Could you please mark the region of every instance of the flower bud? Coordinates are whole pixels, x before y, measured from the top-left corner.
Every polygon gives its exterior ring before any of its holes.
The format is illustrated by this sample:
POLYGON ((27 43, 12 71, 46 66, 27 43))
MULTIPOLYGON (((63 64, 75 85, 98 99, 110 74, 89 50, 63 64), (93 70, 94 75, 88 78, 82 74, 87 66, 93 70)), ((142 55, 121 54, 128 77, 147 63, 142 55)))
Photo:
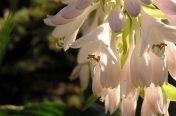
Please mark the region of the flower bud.
POLYGON ((112 31, 116 32, 120 32, 122 30, 124 21, 124 17, 122 12, 117 10, 116 7, 111 13, 109 16, 108 21, 109 19, 109 24, 112 30, 112 31))
POLYGON ((141 9, 139 4, 138 1, 139 0, 124 0, 124 6, 127 11, 128 12, 130 16, 135 17, 140 13, 140 9, 141 9))

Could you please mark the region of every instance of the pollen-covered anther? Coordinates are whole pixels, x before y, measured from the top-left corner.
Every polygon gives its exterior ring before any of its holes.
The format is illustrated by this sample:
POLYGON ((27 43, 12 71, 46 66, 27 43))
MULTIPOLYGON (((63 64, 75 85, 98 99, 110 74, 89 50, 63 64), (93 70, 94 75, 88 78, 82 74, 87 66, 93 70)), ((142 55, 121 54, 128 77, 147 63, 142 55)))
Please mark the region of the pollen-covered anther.
POLYGON ((154 53, 161 58, 164 58, 165 48, 167 45, 168 44, 162 43, 158 44, 154 44, 152 47, 152 52, 154 53))
POLYGON ((161 50, 166 46, 168 45, 164 43, 160 43, 162 44, 155 44, 152 46, 152 50, 153 49, 156 47, 160 49, 161 50))
POLYGON ((88 54, 87 59, 90 59, 91 61, 91 59, 97 62, 97 64, 100 60, 100 56, 95 57, 97 56, 95 55, 89 55, 88 54))

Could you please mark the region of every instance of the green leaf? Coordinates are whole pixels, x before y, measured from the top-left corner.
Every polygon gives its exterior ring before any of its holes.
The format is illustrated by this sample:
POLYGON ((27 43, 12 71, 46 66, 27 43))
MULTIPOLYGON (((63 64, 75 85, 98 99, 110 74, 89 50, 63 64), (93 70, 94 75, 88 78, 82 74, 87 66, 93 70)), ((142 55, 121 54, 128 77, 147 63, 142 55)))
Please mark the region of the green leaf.
POLYGON ((85 110, 91 106, 95 101, 96 103, 96 101, 99 97, 96 96, 92 94, 88 99, 86 102, 84 108, 83 106, 83 110, 85 110))
POLYGON ((15 108, 18 106, 7 106, 9 107, 5 106, 4 107, 3 106, 4 110, 0 112, 0 115, 1 116, 1 114, 8 114, 4 116, 64 116, 64 109, 65 111, 64 105, 58 103, 50 102, 43 102, 45 103, 37 104, 28 104, 24 106, 25 107, 20 109, 18 108, 19 109, 15 108))
POLYGON ((162 85, 162 89, 164 92, 167 98, 168 99, 172 101, 176 101, 176 87, 168 83, 162 85))
POLYGON ((2 59, 5 52, 7 46, 9 42, 11 37, 11 33, 13 28, 14 22, 14 17, 12 14, 8 16, 3 22, 2 27, 0 26, 1 27, 0 30, 0 63, 2 59))
POLYGON ((150 6, 146 5, 148 6, 144 5, 142 7, 145 12, 151 16, 157 18, 162 19, 166 19, 165 15, 164 14, 161 10, 157 9, 153 6, 151 4, 150 6))

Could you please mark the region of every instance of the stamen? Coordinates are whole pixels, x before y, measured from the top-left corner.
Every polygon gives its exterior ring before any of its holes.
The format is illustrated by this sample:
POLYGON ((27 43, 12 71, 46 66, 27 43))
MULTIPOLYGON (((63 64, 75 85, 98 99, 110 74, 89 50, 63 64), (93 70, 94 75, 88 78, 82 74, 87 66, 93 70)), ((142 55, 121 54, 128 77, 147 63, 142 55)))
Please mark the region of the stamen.
POLYGON ((94 55, 89 55, 88 54, 87 59, 92 59, 96 61, 97 62, 101 61, 100 60, 100 56, 97 56, 97 57, 94 55))
POLYGON ((62 37, 58 39, 56 43, 56 47, 61 48, 63 48, 64 44, 64 38, 66 37, 62 37))
POLYGON ((155 47, 158 47, 160 50, 166 46, 168 45, 164 43, 160 43, 162 44, 154 44, 152 47, 153 50, 155 47))
POLYGON ((161 44, 154 44, 152 47, 152 52, 156 54, 158 56, 163 59, 164 57, 165 50, 165 46, 167 46, 167 44, 163 43, 159 43, 161 44))

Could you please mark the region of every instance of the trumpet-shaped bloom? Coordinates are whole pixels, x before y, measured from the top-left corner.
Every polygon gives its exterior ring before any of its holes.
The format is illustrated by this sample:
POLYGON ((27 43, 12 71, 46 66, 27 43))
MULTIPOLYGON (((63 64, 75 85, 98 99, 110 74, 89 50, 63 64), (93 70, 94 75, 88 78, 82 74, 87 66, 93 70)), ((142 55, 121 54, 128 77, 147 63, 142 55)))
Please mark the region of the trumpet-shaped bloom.
POLYGON ((117 76, 119 72, 118 69, 119 69, 119 65, 117 61, 117 58, 110 46, 110 41, 109 24, 107 23, 104 24, 98 27, 86 35, 82 37, 73 43, 71 47, 74 48, 81 48, 80 55, 82 55, 81 57, 77 57, 81 59, 78 59, 79 63, 82 63, 87 62, 91 60, 92 61, 93 59, 93 63, 100 65, 99 68, 101 68, 101 72, 100 76, 101 76, 100 80, 103 87, 115 87, 118 85, 119 81, 117 76))
POLYGON ((161 20, 155 19, 147 14, 143 11, 142 14, 142 40, 141 44, 142 42, 141 49, 141 54, 143 54, 148 47, 152 48, 153 45, 158 45, 164 43, 166 41, 172 42, 175 43, 176 41, 176 27, 168 25, 165 24, 160 21, 161 20))
POLYGON ((138 87, 140 86, 144 87, 145 86, 149 86, 151 82, 152 71, 151 68, 151 63, 150 58, 148 53, 146 51, 144 54, 140 55, 140 48, 141 46, 140 41, 141 39, 140 32, 138 29, 136 32, 136 39, 137 43, 132 53, 130 64, 131 78, 132 83, 133 81, 134 86, 138 87))
POLYGON ((88 4, 84 9, 80 9, 76 8, 76 5, 81 1, 79 0, 78 1, 68 4, 68 6, 64 7, 61 11, 54 16, 49 16, 48 18, 44 19, 45 24, 52 26, 56 26, 56 27, 52 33, 52 36, 59 39, 63 39, 64 43, 64 50, 67 50, 70 46, 75 40, 78 33, 79 29, 82 25, 85 20, 91 11, 93 11, 97 6, 98 5, 89 6, 88 8, 88 4))

